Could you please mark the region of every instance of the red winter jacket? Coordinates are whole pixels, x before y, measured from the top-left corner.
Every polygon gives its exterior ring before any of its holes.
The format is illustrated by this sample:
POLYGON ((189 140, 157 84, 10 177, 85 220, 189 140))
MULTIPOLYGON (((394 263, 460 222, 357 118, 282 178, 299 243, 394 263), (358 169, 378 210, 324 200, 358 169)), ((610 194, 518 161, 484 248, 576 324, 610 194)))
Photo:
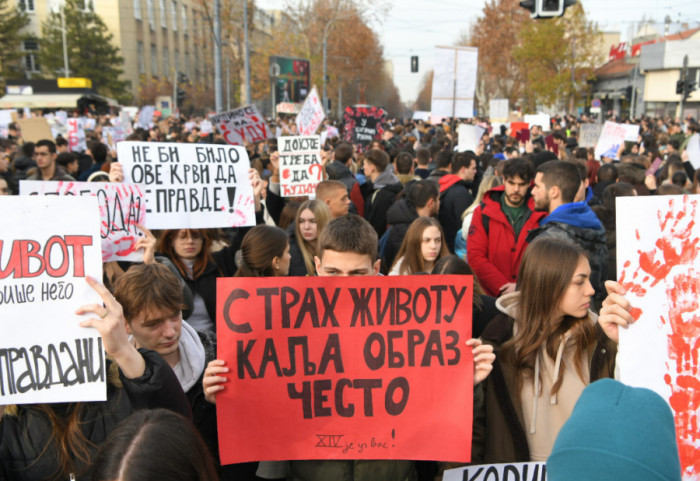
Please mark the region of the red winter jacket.
POLYGON ((504 284, 516 281, 523 254, 527 245, 526 238, 529 231, 538 227, 540 221, 547 213, 534 211, 534 201, 528 192, 526 200, 529 211, 525 214, 527 218, 517 240, 512 226, 511 226, 501 208, 500 200, 504 192, 504 186, 499 186, 487 192, 481 204, 474 211, 467 241, 467 260, 484 290, 489 295, 498 297, 500 289, 504 284), (488 217, 488 233, 485 227, 484 217, 488 217))

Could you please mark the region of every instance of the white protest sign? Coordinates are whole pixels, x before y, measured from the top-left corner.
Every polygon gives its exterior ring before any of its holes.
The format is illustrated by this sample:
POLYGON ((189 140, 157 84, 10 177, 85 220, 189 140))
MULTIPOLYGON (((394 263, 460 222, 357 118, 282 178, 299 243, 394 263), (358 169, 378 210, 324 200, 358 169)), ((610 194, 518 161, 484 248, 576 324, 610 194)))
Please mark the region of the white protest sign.
POLYGON ((620 329, 620 340, 617 360, 621 382, 632 386, 649 388, 668 400, 674 414, 684 480, 700 480, 700 474, 697 470, 700 433, 697 428, 700 417, 700 406, 697 401, 700 372, 699 360, 700 356, 700 226, 697 222, 699 195, 672 196, 620 197, 616 199, 617 221, 617 261, 618 279, 627 292, 626 297, 632 307, 631 314, 637 321, 626 329, 620 329), (640 214, 648 221, 640 222, 640 214))
POLYGON ((489 103, 489 116, 491 121, 506 121, 508 117, 509 111, 509 101, 506 97, 506 99, 491 99, 489 103))
POLYGON ((285 197, 308 195, 315 195, 316 185, 323 180, 323 171, 320 153, 320 136, 285 136, 278 138, 280 179, 281 195, 285 197))
POLYGON ((624 143, 625 136, 628 132, 622 124, 606 121, 603 127, 599 138, 595 148, 595 158, 600 159, 603 157, 614 159, 619 159, 618 152, 619 149, 624 143))
POLYGON ((207 144, 141 142, 124 141, 116 145, 119 161, 123 168, 125 182, 139 184, 144 194, 147 214, 146 227, 152 229, 202 228, 248 226, 255 224, 253 189, 248 179, 249 160, 244 147, 207 144))
POLYGON ((116 261, 132 261, 139 262, 143 261, 143 252, 135 250, 136 241, 144 235, 136 226, 145 225, 146 215, 145 199, 139 185, 98 182, 33 181, 22 180, 20 184, 20 195, 49 195, 90 196, 97 197, 101 219, 100 232, 103 262, 116 261))
POLYGON ((435 46, 434 71, 431 102, 431 117, 447 117, 470 118, 474 115, 473 107, 476 83, 478 59, 478 49, 471 47, 449 47, 435 46))
POLYGON ((424 122, 429 122, 430 118, 430 112, 426 111, 414 111, 412 117, 413 120, 420 120, 424 122))
POLYGON ((152 122, 155 111, 155 106, 143 106, 140 111, 137 122, 137 126, 145 129, 149 129, 152 122))
POLYGON ((126 136, 126 132, 123 126, 120 125, 112 127, 102 127, 102 142, 109 146, 111 150, 115 150, 118 142, 125 140, 126 136))
POLYGON ((457 468, 444 471, 443 481, 543 481, 547 481, 546 470, 546 463, 529 462, 529 463, 494 464, 490 465, 475 465, 457 468))
POLYGON ((207 120, 204 120, 200 122, 200 130, 202 134, 209 134, 213 132, 213 123, 207 120))
POLYGON ((133 132, 132 120, 131 119, 127 111, 122 110, 119 117, 122 127, 126 130, 127 134, 129 134, 133 132))
MULTIPOLYGON (((1 196, 0 209, 3 214, 3 227, 0 233, 0 373, 0 405, 33 403, 99 401, 106 400, 106 363, 101 338, 96 329, 79 327, 80 318, 74 311, 82 305, 103 303, 84 278, 88 275, 102 281, 102 265, 100 252, 99 217, 97 199, 93 197, 35 197, 1 196)), ((84 318, 95 317, 91 313, 84 318)))
POLYGON ((6 109, 4 110, 0 110, 0 137, 7 138, 8 134, 8 128, 10 123, 12 123, 12 110, 6 109))
POLYGON ((306 98, 299 113, 296 118, 296 124, 300 135, 313 135, 324 120, 325 114, 315 86, 314 86, 309 94, 306 98))
POLYGON ((209 119, 219 130, 227 143, 234 145, 241 145, 265 140, 273 137, 272 133, 262 116, 254 105, 244 107, 220 114, 210 116, 209 119))
POLYGON ((524 116, 524 122, 528 123, 531 126, 537 125, 541 127, 543 131, 549 132, 551 129, 551 120, 549 115, 540 113, 541 114, 528 114, 524 116))
POLYGON ((190 121, 185 123, 184 127, 186 131, 191 132, 196 125, 196 122, 192 121, 190 121))
POLYGON ((458 129, 458 151, 460 152, 471 151, 476 152, 481 137, 485 131, 483 127, 467 124, 459 124, 458 129))
POLYGON ((67 120, 68 132, 67 140, 69 145, 69 149, 74 152, 81 152, 87 149, 85 133, 82 124, 78 118, 71 118, 67 120))
POLYGON ((85 118, 83 123, 84 129, 89 130, 94 130, 96 126, 96 119, 92 118, 85 118))
POLYGON ((631 142, 638 142, 639 132, 640 126, 632 124, 620 124, 625 132, 624 141, 631 142))
POLYGON ((602 131, 603 125, 587 123, 580 126, 580 130, 578 139, 578 143, 579 147, 587 148, 591 147, 595 147, 602 131))
POLYGON ((700 168, 700 134, 696 133, 691 136, 686 147, 686 152, 688 153, 689 159, 694 169, 700 168))

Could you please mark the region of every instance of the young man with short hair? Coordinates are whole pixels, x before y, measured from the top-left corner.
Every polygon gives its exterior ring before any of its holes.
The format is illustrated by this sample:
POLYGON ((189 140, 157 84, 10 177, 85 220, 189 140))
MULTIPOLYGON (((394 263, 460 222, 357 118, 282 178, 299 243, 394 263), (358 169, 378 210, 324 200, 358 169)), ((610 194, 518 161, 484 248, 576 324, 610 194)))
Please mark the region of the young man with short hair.
POLYGON ((365 193, 365 213, 364 217, 374 228, 380 238, 387 229, 386 214, 398 195, 403 190, 403 186, 389 168, 390 158, 386 152, 376 149, 368 151, 364 160, 364 172, 368 182, 362 186, 365 193))
POLYGON ((462 213, 474 202, 470 187, 477 174, 477 157, 472 151, 455 154, 451 167, 451 174, 445 175, 440 178, 440 206, 438 217, 443 229, 447 246, 450 252, 454 253, 454 246, 457 233, 462 226, 462 213))
POLYGON ((537 228, 540 221, 546 214, 542 212, 535 212, 534 200, 530 194, 530 186, 533 176, 533 170, 529 162, 523 159, 517 158, 506 161, 504 168, 505 184, 490 190, 484 195, 482 203, 475 209, 468 233, 467 252, 467 259, 482 287, 488 295, 497 296, 514 291, 521 260, 527 245, 526 238, 530 230, 537 228))
POLYGON ((345 185, 343 182, 336 180, 325 180, 316 185, 316 198, 326 203, 329 207, 333 219, 343 216, 348 214, 350 203, 351 202, 345 185))
POLYGON ((36 172, 27 178, 27 180, 40 180, 63 181, 73 181, 77 180, 63 170, 60 166, 56 165, 56 146, 54 142, 50 140, 44 139, 36 143, 34 151, 33 157, 36 162, 38 167, 36 172))

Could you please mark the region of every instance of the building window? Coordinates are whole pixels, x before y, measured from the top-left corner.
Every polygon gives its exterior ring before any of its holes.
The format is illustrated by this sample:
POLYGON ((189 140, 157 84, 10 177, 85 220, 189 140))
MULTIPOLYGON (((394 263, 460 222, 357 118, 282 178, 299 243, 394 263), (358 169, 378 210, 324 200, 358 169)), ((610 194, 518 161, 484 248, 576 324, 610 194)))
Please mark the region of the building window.
POLYGON ((150 53, 151 55, 151 75, 155 77, 159 76, 158 75, 158 65, 157 54, 156 45, 152 44, 151 45, 150 53))
POLYGON ((190 59, 189 52, 186 52, 185 55, 185 72, 189 77, 190 75, 190 59))
POLYGON ((134 15, 135 19, 140 20, 142 19, 141 9, 141 0, 133 0, 134 15))
POLYGON ((187 15, 187 8, 183 3, 182 8, 182 31, 186 33, 188 28, 187 15))
POLYGON ((78 0, 77 5, 79 10, 85 13, 88 13, 94 10, 93 0, 78 0))
POLYGON ((172 0, 171 7, 171 19, 172 25, 171 27, 173 31, 177 31, 178 29, 178 23, 177 6, 177 2, 174 0, 172 0))
POLYGON ((174 53, 175 67, 176 71, 179 72, 180 70, 180 64, 179 51, 177 50, 176 49, 174 53))
POLYGON ((167 17, 165 7, 165 0, 159 0, 160 19, 161 27, 163 28, 167 28, 167 17))
POLYGON ((144 49, 143 42, 137 42, 138 69, 139 74, 144 76, 146 72, 144 54, 144 49))
POLYGON ((148 20, 151 31, 155 29, 155 18, 153 0, 147 0, 147 8, 148 20))
POLYGON ((167 78, 170 74, 169 51, 167 47, 166 46, 163 50, 163 75, 167 78))
POLYGON ((35 12, 35 1, 33 0, 19 0, 18 3, 20 10, 27 12, 35 12))
POLYGON ((37 40, 28 40, 23 42, 23 50, 28 53, 24 57, 24 65, 25 71, 30 72, 39 72, 40 68, 38 64, 37 59, 36 53, 39 49, 37 40))

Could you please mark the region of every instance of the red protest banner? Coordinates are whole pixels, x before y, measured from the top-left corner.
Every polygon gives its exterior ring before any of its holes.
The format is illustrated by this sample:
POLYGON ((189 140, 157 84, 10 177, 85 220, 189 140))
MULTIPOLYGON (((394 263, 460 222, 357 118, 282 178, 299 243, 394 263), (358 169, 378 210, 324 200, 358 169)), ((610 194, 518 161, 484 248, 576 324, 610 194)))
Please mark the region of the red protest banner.
POLYGON ((217 285, 217 321, 218 355, 229 367, 227 388, 216 397, 221 460, 224 464, 261 460, 330 459, 401 459, 469 462, 472 425, 473 355, 465 343, 471 336, 472 278, 467 276, 374 276, 370 277, 220 278, 217 285))

